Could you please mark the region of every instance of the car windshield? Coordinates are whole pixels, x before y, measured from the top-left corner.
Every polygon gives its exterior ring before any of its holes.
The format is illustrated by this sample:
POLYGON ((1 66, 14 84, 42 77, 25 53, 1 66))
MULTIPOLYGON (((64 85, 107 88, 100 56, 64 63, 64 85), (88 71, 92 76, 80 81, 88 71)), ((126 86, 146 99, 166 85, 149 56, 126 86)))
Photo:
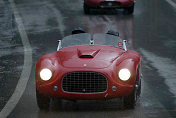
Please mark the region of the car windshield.
MULTIPOLYGON (((88 33, 82 33, 78 34, 75 34, 67 36, 62 39, 62 46, 61 46, 62 48, 71 46, 82 45, 90 45, 91 35, 88 33)), ((103 45, 112 46, 120 48, 123 48, 121 47, 123 46, 119 47, 119 43, 122 43, 122 39, 118 36, 116 36, 108 34, 96 33, 98 34, 95 34, 93 35, 94 45, 103 45)))
POLYGON ((94 34, 93 38, 94 40, 94 44, 97 45, 105 45, 117 47, 121 48, 122 47, 118 47, 120 46, 117 44, 122 43, 122 39, 118 36, 116 36, 108 34, 94 34))
POLYGON ((89 33, 79 33, 81 34, 76 34, 67 36, 62 39, 62 48, 71 46, 82 45, 89 45, 90 44, 91 36, 89 33))

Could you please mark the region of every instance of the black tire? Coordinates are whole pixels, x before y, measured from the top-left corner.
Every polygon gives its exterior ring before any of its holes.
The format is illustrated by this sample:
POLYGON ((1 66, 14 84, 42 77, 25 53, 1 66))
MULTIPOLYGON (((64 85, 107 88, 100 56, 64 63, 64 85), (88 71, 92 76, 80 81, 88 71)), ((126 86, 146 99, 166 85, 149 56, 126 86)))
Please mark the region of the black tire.
POLYGON ((135 87, 133 91, 129 96, 124 97, 123 103, 124 101, 123 105, 124 103, 124 107, 130 108, 134 108, 136 104, 137 98, 137 92, 135 87))
POLYGON ((125 8, 125 10, 127 13, 128 14, 133 14, 134 10, 134 3, 132 6, 125 8))
POLYGON ((141 79, 140 79, 138 92, 138 98, 140 96, 141 92, 141 79))
POLYGON ((139 78, 139 73, 137 73, 138 76, 137 76, 134 89, 132 93, 128 96, 124 97, 122 101, 123 103, 122 102, 123 106, 123 107, 127 108, 125 107, 130 108, 134 108, 139 97, 141 92, 141 81, 140 76, 139 78))
POLYGON ((50 98, 45 96, 41 94, 36 90, 36 96, 38 107, 42 110, 48 110, 50 105, 50 98))
POLYGON ((83 7, 84 9, 84 13, 86 14, 90 14, 90 7, 84 3, 83 7))

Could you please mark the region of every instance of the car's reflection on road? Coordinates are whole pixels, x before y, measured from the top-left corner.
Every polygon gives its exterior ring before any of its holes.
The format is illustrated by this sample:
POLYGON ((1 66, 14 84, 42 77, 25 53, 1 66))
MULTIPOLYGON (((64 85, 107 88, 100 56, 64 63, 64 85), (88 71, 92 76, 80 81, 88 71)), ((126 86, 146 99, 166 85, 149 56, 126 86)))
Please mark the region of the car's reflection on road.
POLYGON ((102 117, 106 117, 110 116, 115 117, 122 116, 123 113, 123 117, 129 117, 132 115, 127 113, 131 109, 127 109, 125 110, 121 109, 120 103, 120 99, 113 99, 111 100, 87 100, 74 102, 72 101, 67 101, 65 100, 60 103, 56 100, 52 101, 52 103, 50 108, 48 111, 44 111, 40 110, 38 114, 38 118, 59 118, 70 118, 68 117, 77 118, 90 117, 95 118, 102 117), (110 114, 112 115, 107 115, 110 114))

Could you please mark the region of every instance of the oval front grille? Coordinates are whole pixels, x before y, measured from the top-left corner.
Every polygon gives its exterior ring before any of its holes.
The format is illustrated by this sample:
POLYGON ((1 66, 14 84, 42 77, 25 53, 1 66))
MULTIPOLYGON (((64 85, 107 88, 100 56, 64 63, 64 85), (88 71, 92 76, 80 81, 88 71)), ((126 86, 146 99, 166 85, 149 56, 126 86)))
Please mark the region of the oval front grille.
POLYGON ((62 82, 62 87, 64 91, 64 92, 81 93, 101 93, 106 91, 107 89, 107 79, 103 74, 95 72, 72 72, 67 74, 63 77, 62 82))

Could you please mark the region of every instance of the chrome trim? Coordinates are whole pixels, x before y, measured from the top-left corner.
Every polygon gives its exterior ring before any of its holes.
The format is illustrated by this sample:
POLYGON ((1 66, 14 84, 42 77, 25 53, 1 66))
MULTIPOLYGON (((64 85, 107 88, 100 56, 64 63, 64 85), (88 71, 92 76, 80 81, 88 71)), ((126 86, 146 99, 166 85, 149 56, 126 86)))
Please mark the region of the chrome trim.
POLYGON ((57 91, 58 89, 57 85, 56 87, 55 85, 53 88, 54 91, 57 91))
POLYGON ((58 42, 57 52, 58 51, 62 48, 61 45, 62 41, 60 40, 58 40, 59 44, 58 42))
POLYGON ((94 45, 94 40, 90 40, 90 45, 94 45))
POLYGON ((126 52, 127 50, 126 44, 128 42, 125 40, 123 40, 123 47, 126 52))

